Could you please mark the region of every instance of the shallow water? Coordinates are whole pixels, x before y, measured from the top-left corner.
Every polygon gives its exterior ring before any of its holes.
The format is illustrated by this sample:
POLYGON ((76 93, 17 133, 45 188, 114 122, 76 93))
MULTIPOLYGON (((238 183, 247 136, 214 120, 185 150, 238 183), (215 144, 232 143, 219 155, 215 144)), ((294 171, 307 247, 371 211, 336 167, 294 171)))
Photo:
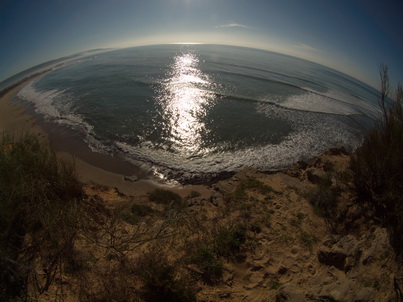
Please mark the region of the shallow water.
POLYGON ((36 112, 49 122, 68 127, 86 142, 92 150, 134 162, 160 179, 174 179, 184 181, 203 176, 236 171, 247 165, 262 170, 276 170, 284 168, 299 160, 307 159, 335 146, 343 146, 349 149, 355 148, 360 142, 364 133, 378 113, 376 102, 376 90, 350 77, 320 65, 288 56, 265 51, 237 47, 210 45, 159 45, 111 51, 71 62, 37 79, 20 91, 17 97, 33 106, 36 112))

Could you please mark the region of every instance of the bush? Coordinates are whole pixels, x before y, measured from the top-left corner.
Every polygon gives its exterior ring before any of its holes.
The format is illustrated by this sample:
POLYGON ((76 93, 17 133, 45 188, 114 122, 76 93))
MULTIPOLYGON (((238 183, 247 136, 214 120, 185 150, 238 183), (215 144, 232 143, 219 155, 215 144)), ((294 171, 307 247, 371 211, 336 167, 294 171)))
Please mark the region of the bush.
POLYGON ((241 250, 242 245, 245 243, 247 238, 245 226, 239 225, 231 228, 224 228, 219 231, 215 239, 214 244, 214 250, 217 255, 224 257, 231 258, 239 254, 241 250))
POLYGON ((212 249, 206 246, 202 246, 197 249, 193 256, 191 258, 191 262, 197 265, 201 271, 203 280, 209 283, 214 283, 222 277, 223 273, 223 263, 214 252, 212 249))
POLYGON ((253 177, 249 177, 243 180, 242 180, 238 186, 238 189, 242 190, 249 189, 254 189, 258 191, 259 193, 263 194, 267 194, 275 191, 269 186, 264 184, 264 183, 253 177))
POLYGON ((227 194, 224 198, 226 202, 231 203, 236 203, 244 201, 248 199, 248 195, 245 190, 255 190, 259 193, 265 195, 274 192, 274 189, 269 186, 266 185, 257 179, 252 177, 248 177, 248 178, 241 180, 241 181, 233 192, 227 194))
POLYGON ((155 190, 151 192, 148 196, 150 201, 161 204, 166 205, 170 205, 174 207, 181 207, 183 204, 183 200, 181 196, 171 191, 162 189, 155 189, 155 190))
MULTIPOLYGON (((82 188, 75 176, 74 164, 60 161, 56 157, 55 153, 46 146, 42 145, 36 137, 27 135, 17 142, 12 136, 3 135, 0 145, 0 239, 2 243, 0 249, 0 261, 7 264, 15 272, 14 285, 21 289, 27 277, 20 273, 29 271, 29 261, 23 265, 18 257, 19 252, 22 247, 25 235, 29 233, 31 238, 30 249, 32 254, 27 257, 32 261, 41 246, 45 254, 41 255, 44 260, 49 259, 48 265, 56 264, 55 258, 68 255, 68 251, 72 246, 72 241, 76 231, 78 217, 77 212, 77 201, 83 194, 82 188)), ((2 295, 7 294, 10 290, 5 282, 0 282, 0 299, 10 298, 2 295)), ((46 283, 41 290, 46 290, 51 280, 47 279, 46 283)), ((54 269, 54 267, 48 267, 45 269, 54 269)), ((11 296, 19 294, 16 291, 11 296)))
POLYGON ((204 243, 203 243, 195 250, 190 258, 190 262, 197 265, 201 271, 203 280, 209 283, 216 283, 223 276, 223 263, 221 259, 224 258, 232 260, 241 252, 242 247, 247 240, 246 227, 242 225, 236 225, 238 226, 224 227, 218 230, 218 231, 211 239, 204 243))
POLYGON ((147 302, 189 302, 196 301, 196 297, 193 290, 184 280, 177 278, 176 270, 174 266, 167 263, 165 257, 155 257, 151 256, 146 260, 144 260, 141 266, 141 279, 144 284, 141 290, 140 296, 147 302))
POLYGON ((306 197, 312 206, 316 214, 324 218, 331 228, 334 228, 333 224, 336 222, 337 210, 337 200, 339 195, 339 189, 332 187, 332 183, 330 174, 325 178, 320 178, 318 182, 318 186, 307 194, 306 197))
POLYGON ((389 230, 391 235, 391 242, 395 249, 398 255, 402 253, 403 243, 403 128, 403 113, 402 104, 403 92, 402 88, 399 84, 394 103, 388 105, 387 98, 389 87, 389 82, 387 72, 387 67, 381 66, 381 94, 379 102, 382 113, 382 117, 365 138, 363 143, 352 156, 351 161, 351 169, 353 173, 353 179, 359 202, 367 204, 374 210, 375 214, 389 230))

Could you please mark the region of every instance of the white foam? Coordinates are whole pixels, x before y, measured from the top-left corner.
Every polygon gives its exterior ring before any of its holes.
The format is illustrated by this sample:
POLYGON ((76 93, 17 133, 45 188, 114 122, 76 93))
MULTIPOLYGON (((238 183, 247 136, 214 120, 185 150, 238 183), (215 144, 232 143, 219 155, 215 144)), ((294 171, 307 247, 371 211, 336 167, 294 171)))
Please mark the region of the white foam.
POLYGON ((60 112, 52 104, 55 98, 56 98, 63 93, 63 91, 55 90, 51 90, 42 92, 38 92, 33 86, 35 82, 32 82, 27 85, 19 92, 17 96, 26 101, 30 103, 34 106, 36 112, 52 118, 60 118, 60 112))
MULTIPOLYGON (((154 171, 155 176, 162 175, 166 175, 166 169, 173 171, 178 169, 182 172, 187 173, 217 173, 225 171, 237 171, 246 166, 252 167, 263 170, 276 170, 286 168, 291 164, 317 155, 329 148, 335 146, 344 146, 348 148, 354 148, 359 142, 359 138, 349 131, 348 127, 340 121, 336 119, 327 117, 319 118, 313 114, 308 112, 301 112, 301 114, 295 114, 290 121, 295 129, 278 144, 269 144, 259 147, 251 147, 231 152, 230 151, 220 152, 208 152, 202 156, 187 157, 179 153, 174 153, 164 150, 152 148, 152 143, 145 142, 138 146, 133 146, 123 142, 117 142, 118 148, 125 153, 127 157, 135 158, 142 161, 149 166, 148 170, 154 171)), ((284 115, 290 117, 284 109, 283 113, 274 113, 278 116, 284 115)))
POLYGON ((285 100, 277 104, 286 108, 297 110, 316 112, 332 114, 347 115, 356 114, 360 113, 350 105, 326 96, 311 92, 307 92, 302 94, 289 96, 285 100))
POLYGON ((365 100, 347 93, 342 91, 334 89, 322 94, 332 99, 341 103, 344 103, 351 106, 355 108, 358 113, 363 113, 375 119, 380 112, 380 109, 378 105, 368 100, 365 100))
POLYGON ((342 91, 333 89, 326 92, 318 92, 306 87, 302 89, 305 93, 291 95, 285 98, 280 97, 263 99, 263 101, 274 103, 284 108, 296 110, 313 112, 331 114, 344 115, 363 114, 373 118, 376 118, 379 113, 379 108, 374 104, 366 100, 364 100, 342 91))
POLYGON ((69 126, 75 129, 81 130, 85 133, 92 133, 93 127, 84 121, 82 117, 75 113, 72 107, 72 99, 65 90, 53 90, 39 91, 34 86, 35 80, 27 85, 19 92, 17 96, 33 105, 35 112, 44 116, 45 120, 46 120, 69 126))

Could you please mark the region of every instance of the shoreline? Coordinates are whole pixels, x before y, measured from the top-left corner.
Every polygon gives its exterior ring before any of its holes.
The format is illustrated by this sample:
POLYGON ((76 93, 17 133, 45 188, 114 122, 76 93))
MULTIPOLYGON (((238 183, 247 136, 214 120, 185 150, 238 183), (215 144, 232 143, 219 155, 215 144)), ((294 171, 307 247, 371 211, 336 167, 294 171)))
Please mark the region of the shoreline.
MULTIPOLYGON (((83 142, 78 138, 72 136, 68 129, 53 129, 43 121, 28 112, 30 111, 20 105, 11 103, 12 98, 22 89, 32 81, 45 73, 40 73, 26 79, 7 90, 0 97, 0 133, 14 135, 17 139, 28 133, 38 137, 41 143, 46 143, 54 148, 59 158, 66 160, 73 160, 75 164, 77 173, 78 180, 86 184, 96 183, 102 186, 114 187, 124 194, 130 196, 143 195, 157 188, 165 188, 185 193, 191 191, 194 186, 182 185, 171 185, 160 183, 149 178, 141 172, 139 168, 104 154, 94 152, 83 142), (62 130, 64 135, 61 136, 58 130, 62 130), (131 176, 133 180, 125 180, 125 178, 129 179, 131 176)), ((195 187, 203 187, 203 185, 198 185, 195 187)))
MULTIPOLYGON (((33 108, 19 104, 11 103, 12 98, 27 85, 49 71, 44 71, 28 78, 8 89, 0 97, 0 132, 11 134, 18 138, 27 133, 32 134, 39 137, 41 143, 46 143, 54 149, 59 158, 74 162, 78 180, 85 184, 97 184, 107 187, 115 188, 120 192, 128 196, 140 196, 148 193, 158 188, 168 189, 185 197, 193 191, 207 192, 212 186, 220 181, 227 180, 248 167, 236 172, 228 172, 214 173, 210 175, 200 175, 191 179, 186 182, 164 183, 142 169, 140 165, 136 165, 112 156, 92 151, 82 138, 77 136, 77 133, 67 127, 47 122, 34 112, 33 108)), ((280 173, 284 170, 259 172, 269 174, 280 173)))

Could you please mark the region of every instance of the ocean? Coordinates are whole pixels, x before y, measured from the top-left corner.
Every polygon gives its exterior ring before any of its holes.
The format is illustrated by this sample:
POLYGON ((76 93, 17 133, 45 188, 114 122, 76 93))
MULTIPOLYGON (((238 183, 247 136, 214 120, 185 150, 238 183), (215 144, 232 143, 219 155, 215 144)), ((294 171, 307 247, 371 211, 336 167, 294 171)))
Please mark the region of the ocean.
POLYGON ((378 115, 377 90, 351 77, 323 66, 297 58, 262 50, 220 45, 154 45, 109 51, 72 60, 37 78, 19 92, 14 101, 29 105, 44 122, 55 127, 67 129, 79 138, 95 152, 101 153, 139 167, 153 178, 164 181, 195 182, 234 172, 246 167, 252 167, 264 171, 274 171, 286 168, 300 160, 307 160, 332 147, 342 146, 351 151, 360 144, 364 135, 378 115))

